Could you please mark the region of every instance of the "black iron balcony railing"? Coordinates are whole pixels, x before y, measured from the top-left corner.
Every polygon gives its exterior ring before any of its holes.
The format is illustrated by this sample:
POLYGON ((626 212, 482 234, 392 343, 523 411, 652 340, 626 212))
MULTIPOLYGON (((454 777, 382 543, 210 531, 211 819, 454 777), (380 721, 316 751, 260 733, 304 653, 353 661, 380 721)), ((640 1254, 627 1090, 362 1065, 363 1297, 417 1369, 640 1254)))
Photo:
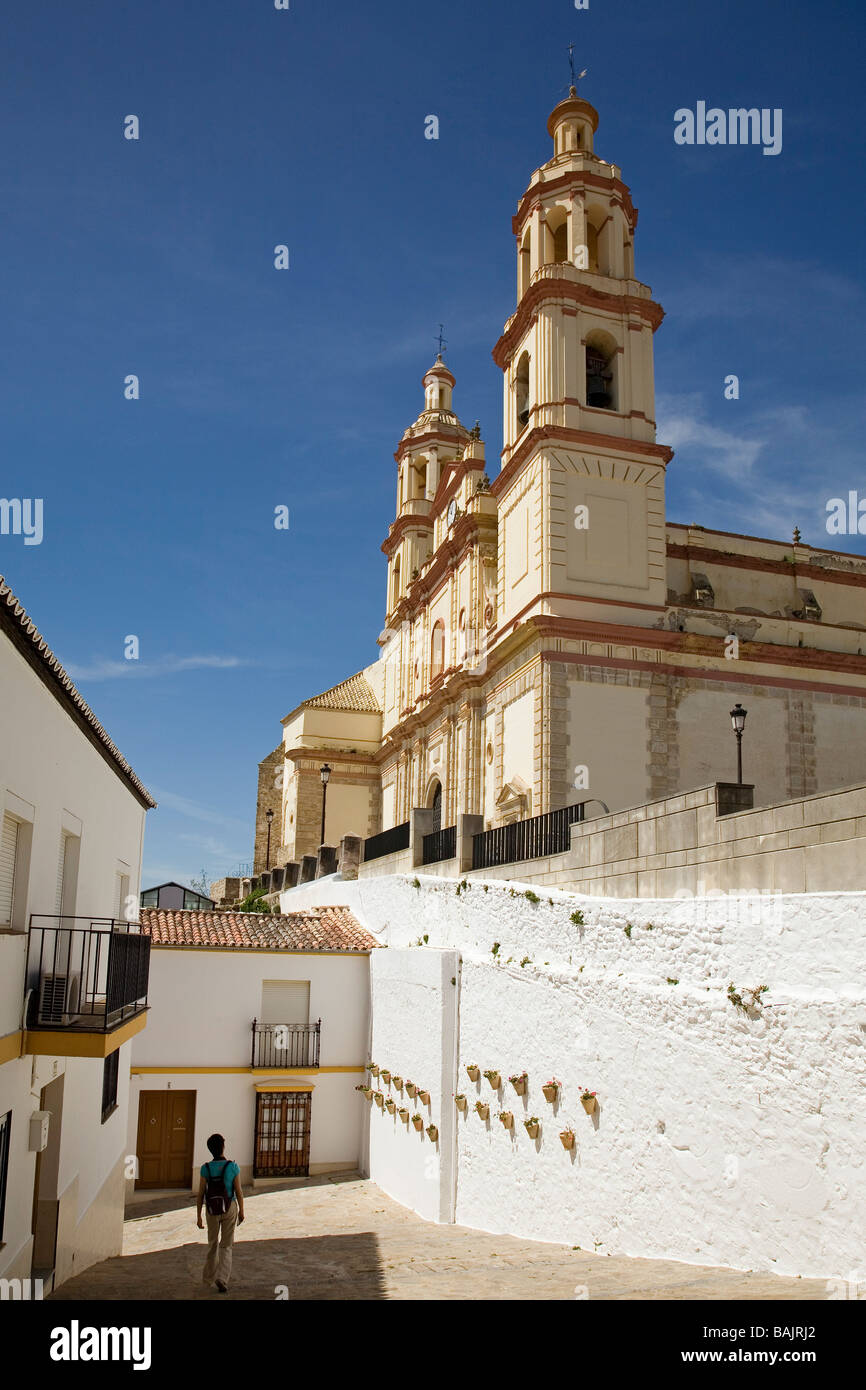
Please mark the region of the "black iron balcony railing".
POLYGON ((456 837, 457 829, 456 825, 430 833, 422 837, 422 861, 424 865, 437 863, 456 857, 456 837))
POLYGON ((321 1019, 310 1025, 264 1025, 254 1018, 251 1028, 251 1067, 272 1070, 301 1067, 318 1068, 320 1052, 321 1019))
POLYGON ((107 1033, 146 1009, 151 938, 141 933, 138 924, 110 918, 33 914, 30 919, 25 990, 27 997, 26 1022, 27 1029, 58 1029, 107 1033))
POLYGON ((366 839, 364 843, 364 862, 368 862, 374 859, 409 848, 410 839, 410 822, 406 822, 366 839))
POLYGON ((583 821, 586 802, 581 802, 546 814, 494 828, 473 836, 473 870, 494 867, 564 852, 570 848, 570 825, 583 821))

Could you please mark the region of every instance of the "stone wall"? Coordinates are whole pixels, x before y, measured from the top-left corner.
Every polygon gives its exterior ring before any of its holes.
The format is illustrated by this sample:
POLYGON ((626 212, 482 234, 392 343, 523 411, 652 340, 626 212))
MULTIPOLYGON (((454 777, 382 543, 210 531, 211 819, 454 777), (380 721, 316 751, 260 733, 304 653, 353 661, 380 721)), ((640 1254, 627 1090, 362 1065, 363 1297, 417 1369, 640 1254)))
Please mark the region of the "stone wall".
POLYGON ((271 863, 275 863, 275 856, 279 846, 283 844, 282 807, 283 748, 282 743, 259 763, 253 860, 253 874, 259 873, 265 868, 268 831, 266 812, 269 808, 275 812, 271 828, 271 863))

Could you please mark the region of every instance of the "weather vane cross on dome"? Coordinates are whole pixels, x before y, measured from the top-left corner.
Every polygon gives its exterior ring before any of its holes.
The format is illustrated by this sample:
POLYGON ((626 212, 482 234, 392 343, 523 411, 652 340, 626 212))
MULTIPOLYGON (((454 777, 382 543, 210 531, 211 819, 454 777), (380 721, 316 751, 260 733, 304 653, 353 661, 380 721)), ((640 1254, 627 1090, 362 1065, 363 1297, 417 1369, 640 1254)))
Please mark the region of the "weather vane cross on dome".
POLYGON ((436 340, 438 344, 440 358, 447 345, 446 341, 443 336, 444 326, 441 322, 439 328, 439 334, 436 340))
POLYGON ((588 69, 582 70, 579 74, 575 75, 574 43, 572 41, 568 46, 571 80, 571 88, 576 94, 577 90, 577 84, 581 79, 587 75, 588 69))

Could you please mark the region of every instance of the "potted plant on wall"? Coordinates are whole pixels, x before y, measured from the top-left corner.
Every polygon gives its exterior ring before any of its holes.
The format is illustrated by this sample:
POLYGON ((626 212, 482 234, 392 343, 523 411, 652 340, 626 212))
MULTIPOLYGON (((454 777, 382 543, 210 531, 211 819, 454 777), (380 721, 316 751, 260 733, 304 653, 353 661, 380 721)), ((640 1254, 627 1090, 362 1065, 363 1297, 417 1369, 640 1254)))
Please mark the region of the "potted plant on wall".
POLYGON ((367 1097, 372 1093, 372 1088, 365 1084, 360 1084, 355 1086, 355 1090, 362 1093, 367 1097))
POLYGON ((423 1118, 418 1112, 412 1115, 412 1123, 415 1129, 419 1132, 423 1127, 424 1122, 423 1118))
POLYGON ((575 1131, 571 1128, 567 1128, 560 1132, 560 1139, 564 1148, 570 1150, 574 1148, 575 1140, 575 1131))
POLYGON ((426 1127, 426 1132, 431 1142, 436 1142, 438 1139, 438 1126, 431 1124, 426 1127))
POLYGON ((377 1089, 374 1093, 374 1098, 375 1102, 379 1108, 382 1108, 384 1101, 384 1093, 377 1089))
POLYGON ((522 1096, 526 1094, 528 1083, 528 1073, 525 1071, 518 1074, 513 1074, 509 1077, 509 1081, 518 1096, 522 1096))
POLYGON ((403 1077, 395 1075, 392 1078, 392 1084, 396 1090, 401 1091, 403 1087, 403 1077))
POLYGON ((550 1103, 555 1103, 562 1085, 557 1078, 551 1078, 551 1080, 542 1087, 543 1094, 546 1100, 550 1103))
POLYGON ((378 1077, 380 1072, 379 1066, 373 1062, 368 1063, 368 1069, 373 1076, 378 1077))
POLYGON ((467 1108, 467 1100, 464 1093, 458 1093, 454 1096, 456 1108, 457 1106, 458 1111, 465 1112, 467 1108))
POLYGON ((389 1096, 385 1103, 387 1109, 389 1113, 394 1114, 396 1110, 396 1103, 394 1099, 389 1096))
POLYGON ((399 1117, 404 1124, 408 1124, 409 1118, 409 1112, 408 1108, 401 1107, 398 1112, 399 1117))
POLYGON ((380 1073, 381 1080, 386 1084, 390 1084, 391 1080, 391 1073, 388 1069, 383 1069, 380 1073))
POLYGON ((487 1079, 492 1089, 498 1091, 501 1085, 501 1076, 499 1071, 495 1069, 489 1069, 484 1072, 485 1079, 487 1079))
POLYGON ((509 1129, 513 1128, 513 1113, 509 1111, 499 1111, 498 1117, 504 1128, 509 1129))
POLYGON ((407 1079, 405 1083, 406 1094, 411 1098, 415 1097, 417 1091, 417 1087, 411 1080, 407 1079))
POLYGON ((430 1105, 430 1093, 425 1089, 418 1089, 418 1099, 425 1105, 430 1105))
POLYGON ((596 1092, 584 1088, 581 1093, 580 1099, 583 1107, 587 1114, 592 1114, 595 1110, 597 1105, 596 1092))
POLYGON ((489 1105, 480 1100, 475 1105, 475 1108, 481 1119, 486 1121, 489 1115, 489 1105))
POLYGON ((473 1082, 477 1082, 480 1075, 480 1068, 475 1064, 468 1064, 466 1068, 467 1073, 473 1082))
POLYGON ((538 1137, 540 1130, 540 1122, 537 1117, 532 1116, 524 1121, 524 1126, 530 1138, 534 1139, 538 1137))

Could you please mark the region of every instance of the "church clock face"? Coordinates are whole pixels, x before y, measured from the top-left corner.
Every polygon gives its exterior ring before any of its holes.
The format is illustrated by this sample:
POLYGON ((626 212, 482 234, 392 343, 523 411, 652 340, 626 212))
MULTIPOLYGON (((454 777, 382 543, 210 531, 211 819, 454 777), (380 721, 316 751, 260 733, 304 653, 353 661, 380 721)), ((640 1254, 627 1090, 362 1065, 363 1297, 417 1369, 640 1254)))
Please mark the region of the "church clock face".
POLYGON ((449 504, 447 511, 447 522, 449 529, 453 524, 457 515, 457 503, 456 499, 452 499, 449 504))

